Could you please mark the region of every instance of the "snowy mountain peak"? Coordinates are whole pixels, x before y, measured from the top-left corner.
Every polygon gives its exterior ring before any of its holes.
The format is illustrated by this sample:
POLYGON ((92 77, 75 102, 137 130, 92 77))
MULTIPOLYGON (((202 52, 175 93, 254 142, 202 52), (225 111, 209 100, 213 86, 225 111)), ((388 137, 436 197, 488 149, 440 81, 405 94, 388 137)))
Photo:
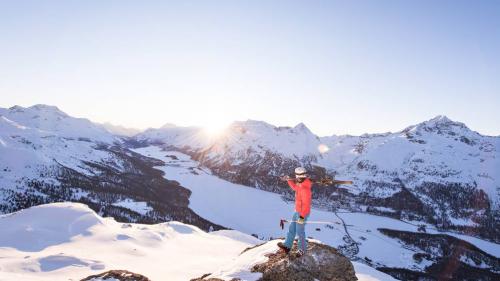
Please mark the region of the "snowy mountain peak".
POLYGON ((13 112, 24 112, 25 108, 21 106, 17 105, 15 105, 7 109, 10 111, 13 112))
POLYGON ((169 129, 178 127, 178 126, 172 123, 168 123, 164 124, 164 125, 159 128, 161 129, 169 129))
POLYGON ((446 135, 453 137, 458 135, 463 136, 474 136, 478 135, 478 134, 469 129, 465 124, 460 122, 454 121, 443 115, 439 115, 431 119, 423 122, 416 125, 411 126, 401 131, 406 134, 415 134, 419 135, 431 133, 431 134, 446 135))
POLYGON ((453 121, 446 116, 442 115, 439 115, 427 121, 423 122, 426 126, 431 127, 437 127, 442 128, 449 127, 447 128, 454 127, 466 128, 468 129, 464 123, 453 121))
POLYGON ((446 116, 444 115, 437 115, 437 116, 429 120, 429 122, 443 122, 447 123, 450 122, 454 122, 446 116))
POLYGON ((249 119, 245 121, 236 121, 232 123, 230 127, 243 127, 249 129, 273 129, 276 127, 272 125, 263 121, 249 119))
POLYGON ((294 131, 303 133, 312 134, 313 134, 305 124, 301 122, 302 123, 297 124, 293 129, 294 129, 294 131))
POLYGON ((468 129, 466 125, 463 123, 451 120, 447 116, 441 115, 439 115, 431 119, 420 124, 421 125, 431 128, 433 127, 441 129, 446 128, 456 127, 468 129))
POLYGON ((61 110, 56 106, 49 105, 43 104, 37 104, 30 107, 28 108, 34 110, 57 114, 63 116, 68 116, 66 113, 61 110))
POLYGON ((46 116, 50 116, 50 115, 62 117, 69 117, 65 112, 61 111, 58 107, 49 105, 41 104, 37 104, 26 108, 18 105, 16 105, 9 108, 8 107, 8 112, 11 114, 29 114, 37 116, 41 115, 46 116))
POLYGON ((15 127, 20 128, 19 126, 49 133, 54 136, 77 139, 82 138, 99 142, 113 143, 115 139, 113 135, 105 130, 102 125, 94 123, 87 119, 83 118, 76 118, 68 115, 55 106, 41 104, 37 104, 26 108, 18 105, 8 108, 0 108, 0 115, 11 121, 15 122, 15 127))

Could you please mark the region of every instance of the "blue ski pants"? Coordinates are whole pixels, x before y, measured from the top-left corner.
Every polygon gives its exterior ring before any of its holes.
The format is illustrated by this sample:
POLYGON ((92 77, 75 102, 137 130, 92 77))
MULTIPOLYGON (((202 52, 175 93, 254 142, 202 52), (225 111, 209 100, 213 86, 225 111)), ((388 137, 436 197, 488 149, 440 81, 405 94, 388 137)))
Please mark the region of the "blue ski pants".
POLYGON ((284 241, 285 246, 291 249, 296 235, 298 236, 298 248, 304 250, 302 251, 306 251, 307 247, 307 243, 305 233, 305 225, 307 220, 309 216, 305 216, 304 223, 302 224, 297 223, 296 221, 298 221, 300 216, 298 212, 295 212, 290 223, 289 228, 285 242, 284 241))

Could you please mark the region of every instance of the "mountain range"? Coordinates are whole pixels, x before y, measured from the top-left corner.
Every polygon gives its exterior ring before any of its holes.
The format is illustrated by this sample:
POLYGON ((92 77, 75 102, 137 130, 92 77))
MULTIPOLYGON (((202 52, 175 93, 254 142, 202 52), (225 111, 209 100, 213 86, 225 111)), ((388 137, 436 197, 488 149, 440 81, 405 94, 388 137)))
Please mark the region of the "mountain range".
MULTIPOLYGON (((386 257, 367 250, 374 247, 369 240, 354 237, 347 232, 349 223, 344 223, 346 232, 341 244, 331 240, 346 256, 386 272, 399 279, 410 279, 424 273, 432 280, 436 270, 451 258, 467 269, 489 271, 494 276, 500 272, 495 258, 469 245, 466 254, 450 255, 446 247, 473 244, 452 240, 474 237, 500 244, 500 137, 482 135, 470 129, 464 124, 439 116, 393 133, 318 137, 303 124, 292 127, 277 127, 264 122, 251 120, 234 122, 216 137, 200 127, 181 127, 169 124, 159 128, 136 132, 125 128, 94 123, 86 119, 71 117, 54 106, 35 105, 30 107, 0 108, 0 213, 8 213, 46 203, 68 201, 85 203, 99 215, 113 217, 120 222, 155 223, 174 220, 194 225, 206 231, 233 228, 268 240, 276 232, 242 225, 238 216, 228 220, 223 213, 230 211, 241 217, 249 215, 225 209, 217 213, 204 205, 204 200, 237 208, 231 201, 236 201, 244 210, 245 198, 242 187, 254 189, 257 200, 261 200, 263 209, 272 207, 270 192, 283 199, 286 207, 293 198, 291 191, 278 177, 293 174, 294 167, 305 166, 313 178, 329 177, 352 180, 353 185, 330 185, 313 187, 313 207, 325 217, 343 212, 391 219, 392 223, 376 225, 364 231, 393 239, 402 245, 395 249, 412 248, 415 255, 410 263, 395 263, 386 257), (204 174, 212 192, 207 194, 198 180, 204 174), (396 229, 387 227, 398 222, 415 225, 409 229, 402 226, 396 229), (449 238, 455 232, 461 238, 449 238), (424 241, 435 241, 432 247, 424 241), (213 195, 223 197, 207 199, 213 195)), ((322 229, 325 234, 335 228, 322 229)), ((358 222, 351 225, 362 227, 358 222)))

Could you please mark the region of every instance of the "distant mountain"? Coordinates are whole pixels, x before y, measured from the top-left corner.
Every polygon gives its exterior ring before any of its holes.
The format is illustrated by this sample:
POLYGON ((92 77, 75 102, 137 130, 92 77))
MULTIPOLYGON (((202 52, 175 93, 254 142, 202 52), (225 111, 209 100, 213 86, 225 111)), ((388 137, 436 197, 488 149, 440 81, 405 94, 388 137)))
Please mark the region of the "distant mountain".
POLYGON ((85 203, 101 214, 112 216, 122 221, 137 222, 156 222, 174 219, 195 224, 205 229, 211 226, 217 229, 219 226, 213 225, 192 212, 188 207, 190 192, 176 183, 165 180, 160 172, 152 168, 161 162, 141 156, 125 148, 123 139, 110 133, 101 126, 86 119, 70 117, 56 107, 44 105, 36 105, 28 108, 17 106, 6 109, 0 107, 0 212, 5 213, 45 203, 64 201, 75 201, 85 203))
POLYGON ((112 124, 108 122, 107 122, 102 124, 102 125, 106 130, 112 134, 119 136, 131 137, 141 132, 142 132, 142 130, 133 128, 128 128, 123 126, 117 125, 112 124))
POLYGON ((230 181, 278 193, 289 194, 288 188, 278 181, 278 176, 291 173, 294 167, 306 166, 316 178, 328 175, 354 180, 355 185, 347 187, 333 187, 316 192, 316 205, 329 209, 341 206, 393 217, 430 222, 441 228, 469 232, 500 241, 499 229, 500 157, 500 138, 482 135, 469 129, 462 123, 453 121, 444 116, 439 116, 395 133, 369 134, 358 136, 339 136, 317 137, 303 123, 293 127, 277 127, 264 122, 251 120, 233 123, 217 138, 209 138, 201 128, 190 127, 186 128, 171 126, 148 130, 134 137, 138 144, 159 144, 166 148, 177 150, 189 154, 220 177, 230 181))

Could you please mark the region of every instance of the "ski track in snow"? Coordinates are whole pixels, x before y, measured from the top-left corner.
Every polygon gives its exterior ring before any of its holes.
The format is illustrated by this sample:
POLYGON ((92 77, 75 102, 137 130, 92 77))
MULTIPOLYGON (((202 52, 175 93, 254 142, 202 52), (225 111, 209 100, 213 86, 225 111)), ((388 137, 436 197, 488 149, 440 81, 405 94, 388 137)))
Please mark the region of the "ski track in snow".
MULTIPOLYGON (((189 156, 175 151, 164 151, 159 147, 152 146, 134 150, 138 153, 164 161, 167 165, 155 167, 165 172, 165 178, 178 181, 182 185, 192 191, 189 207, 203 217, 215 223, 249 234, 257 234, 262 240, 286 236, 286 230, 279 229, 279 219, 284 218, 290 218, 293 212, 294 205, 283 200, 280 195, 241 185, 231 183, 215 176, 205 169, 201 169, 196 161, 191 160, 189 156), (166 155, 175 155, 177 160, 166 155)), ((390 238, 380 233, 376 228, 387 228, 399 230, 417 232, 417 226, 390 218, 362 213, 338 213, 348 225, 348 229, 355 241, 359 243, 360 251, 357 256, 362 258, 366 257, 390 267, 423 268, 429 264, 425 260, 417 266, 413 259, 414 251, 402 247, 398 240, 390 238)), ((330 221, 335 229, 330 229, 321 224, 308 224, 307 235, 335 247, 345 244, 342 238, 346 233, 340 225, 332 223, 340 223, 333 213, 320 210, 313 210, 309 221, 330 221)), ((427 232, 449 234, 472 243, 482 250, 495 256, 500 256, 500 245, 476 238, 449 232, 438 232, 432 229, 427 232)))

